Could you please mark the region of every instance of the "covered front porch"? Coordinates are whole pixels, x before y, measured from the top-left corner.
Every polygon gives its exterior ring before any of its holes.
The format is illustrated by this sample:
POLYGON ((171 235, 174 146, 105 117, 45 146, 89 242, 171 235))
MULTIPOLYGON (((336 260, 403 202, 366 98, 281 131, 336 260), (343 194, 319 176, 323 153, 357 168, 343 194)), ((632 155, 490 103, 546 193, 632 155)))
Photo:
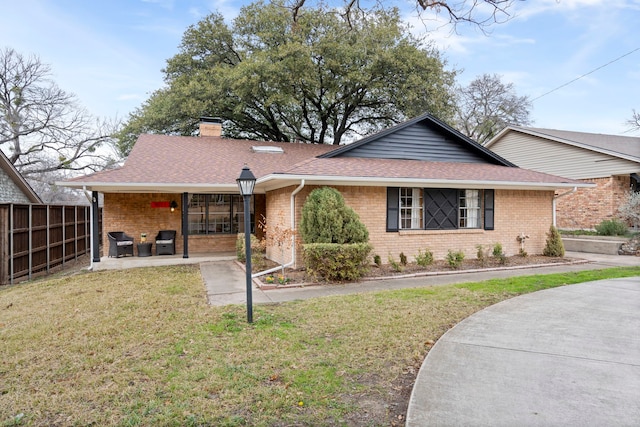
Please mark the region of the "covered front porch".
POLYGON ((199 264, 204 262, 231 261, 236 259, 236 253, 228 251, 217 253, 190 253, 188 258, 184 258, 181 252, 174 255, 168 255, 144 257, 122 257, 118 258, 105 256, 100 257, 100 262, 92 262, 91 267, 92 271, 115 270, 119 270, 132 268, 165 266, 174 265, 180 265, 199 264))

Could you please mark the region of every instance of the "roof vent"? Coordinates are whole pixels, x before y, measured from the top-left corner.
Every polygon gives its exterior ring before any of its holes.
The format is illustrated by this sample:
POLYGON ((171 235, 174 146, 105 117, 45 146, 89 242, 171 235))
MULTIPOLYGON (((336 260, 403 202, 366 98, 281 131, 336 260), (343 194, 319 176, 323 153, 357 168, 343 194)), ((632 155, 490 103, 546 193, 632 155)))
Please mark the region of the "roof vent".
POLYGON ((259 153, 278 154, 283 154, 284 150, 280 147, 272 146, 253 146, 251 150, 255 153, 259 153))

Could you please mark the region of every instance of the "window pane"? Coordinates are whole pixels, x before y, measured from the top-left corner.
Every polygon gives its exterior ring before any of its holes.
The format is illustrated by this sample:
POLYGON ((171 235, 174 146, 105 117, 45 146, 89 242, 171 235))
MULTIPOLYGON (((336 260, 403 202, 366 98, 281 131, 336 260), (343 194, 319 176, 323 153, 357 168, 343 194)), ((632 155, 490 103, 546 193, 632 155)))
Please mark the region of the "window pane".
POLYGON ((422 195, 422 190, 418 188, 400 188, 400 229, 421 229, 423 225, 423 217, 422 212, 423 208, 422 195))
POLYGON ((461 190, 459 194, 459 228, 480 228, 480 190, 461 190))
POLYGON ((230 216, 231 210, 231 195, 225 194, 215 194, 211 196, 209 206, 208 225, 207 234, 218 233, 231 233, 231 220, 230 216))
MULTIPOLYGON (((233 233, 244 233, 244 198, 240 195, 233 195, 233 233)), ((251 232, 254 232, 254 198, 255 197, 251 196, 250 203, 250 210, 251 232)))
POLYGON ((201 194, 195 194, 191 196, 188 208, 188 234, 206 234, 206 196, 201 194))

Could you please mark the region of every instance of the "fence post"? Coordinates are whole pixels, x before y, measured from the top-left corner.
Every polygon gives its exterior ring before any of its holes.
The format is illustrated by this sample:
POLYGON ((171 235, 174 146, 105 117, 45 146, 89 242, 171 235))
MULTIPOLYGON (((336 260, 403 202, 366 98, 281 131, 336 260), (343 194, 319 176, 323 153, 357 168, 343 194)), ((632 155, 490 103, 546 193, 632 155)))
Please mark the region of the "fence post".
POLYGON ((99 245, 100 240, 99 225, 98 216, 99 218, 98 196, 98 192, 93 190, 92 194, 91 205, 91 231, 90 229, 92 243, 91 254, 93 262, 100 262, 99 245))

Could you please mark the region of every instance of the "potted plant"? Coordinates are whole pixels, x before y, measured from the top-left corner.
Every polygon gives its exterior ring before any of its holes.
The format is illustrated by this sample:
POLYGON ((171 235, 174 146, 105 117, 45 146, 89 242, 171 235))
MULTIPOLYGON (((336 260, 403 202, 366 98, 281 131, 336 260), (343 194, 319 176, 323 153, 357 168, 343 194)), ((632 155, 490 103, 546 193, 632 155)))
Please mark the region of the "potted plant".
POLYGON ((146 233, 141 233, 141 242, 144 243, 146 242, 146 237, 147 237, 146 233))

